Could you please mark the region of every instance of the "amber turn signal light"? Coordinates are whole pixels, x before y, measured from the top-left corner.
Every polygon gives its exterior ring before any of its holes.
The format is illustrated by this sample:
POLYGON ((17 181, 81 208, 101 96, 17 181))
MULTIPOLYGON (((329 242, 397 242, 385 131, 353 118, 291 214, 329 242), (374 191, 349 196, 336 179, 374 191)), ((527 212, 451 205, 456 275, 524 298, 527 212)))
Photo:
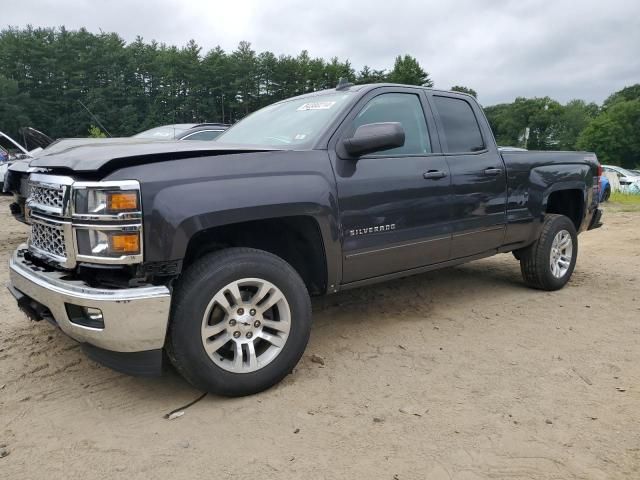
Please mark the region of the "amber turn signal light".
POLYGON ((118 234, 111 235, 110 240, 110 249, 113 253, 130 254, 138 254, 140 251, 140 239, 139 234, 137 231, 136 233, 118 234))
POLYGON ((138 196, 137 192, 113 192, 108 194, 107 199, 107 209, 112 212, 138 210, 138 196))

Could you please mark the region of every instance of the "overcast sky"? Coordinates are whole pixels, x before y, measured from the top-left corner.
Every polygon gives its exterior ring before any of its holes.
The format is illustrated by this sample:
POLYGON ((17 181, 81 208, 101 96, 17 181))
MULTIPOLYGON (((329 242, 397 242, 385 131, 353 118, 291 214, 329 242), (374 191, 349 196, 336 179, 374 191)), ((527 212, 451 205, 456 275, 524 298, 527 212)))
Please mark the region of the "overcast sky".
POLYGON ((396 55, 408 53, 415 56, 439 88, 447 89, 454 85, 464 85, 478 90, 480 102, 486 105, 511 101, 517 96, 550 96, 562 102, 578 97, 599 103, 615 90, 640 81, 640 0, 406 0, 333 0, 320 2, 292 0, 261 1, 257 0, 210 1, 204 0, 158 0, 150 2, 138 0, 26 0, 16 1, 2 0, 0 19, 3 25, 64 26, 75 29, 83 26, 92 31, 115 31, 129 42, 139 35, 146 39, 182 46, 193 38, 205 51, 218 45, 230 52, 242 40, 250 41, 257 52, 269 50, 277 54, 296 54, 306 48, 311 56, 348 58, 355 67, 390 68, 396 55))

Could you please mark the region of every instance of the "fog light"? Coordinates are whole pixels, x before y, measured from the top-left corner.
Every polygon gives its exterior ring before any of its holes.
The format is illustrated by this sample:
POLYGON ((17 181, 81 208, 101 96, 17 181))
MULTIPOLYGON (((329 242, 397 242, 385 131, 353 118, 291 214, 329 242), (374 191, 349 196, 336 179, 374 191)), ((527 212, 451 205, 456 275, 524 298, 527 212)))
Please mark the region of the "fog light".
POLYGON ((83 307, 83 312, 89 321, 94 322, 98 322, 104 325, 103 319, 103 315, 101 310, 96 308, 88 307, 83 307))
POLYGON ((102 311, 96 308, 76 305, 72 304, 65 304, 67 315, 72 323, 86 327, 98 329, 105 329, 104 320, 102 311))

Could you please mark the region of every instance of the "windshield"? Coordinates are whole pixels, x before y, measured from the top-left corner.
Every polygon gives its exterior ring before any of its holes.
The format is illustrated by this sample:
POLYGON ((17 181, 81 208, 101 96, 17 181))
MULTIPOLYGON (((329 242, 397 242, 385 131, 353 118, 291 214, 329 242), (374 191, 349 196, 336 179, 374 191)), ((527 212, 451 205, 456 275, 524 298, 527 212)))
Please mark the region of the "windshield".
POLYGON ((163 140, 170 140, 174 139, 187 130, 193 126, 191 125, 186 126, 174 125, 168 125, 150 129, 139 133, 133 136, 136 138, 145 138, 163 140))
POLYGON ((298 148, 311 145, 319 136, 326 126, 342 111, 351 95, 348 91, 290 100, 265 107, 247 117, 218 137, 217 141, 234 144, 257 145, 298 148))

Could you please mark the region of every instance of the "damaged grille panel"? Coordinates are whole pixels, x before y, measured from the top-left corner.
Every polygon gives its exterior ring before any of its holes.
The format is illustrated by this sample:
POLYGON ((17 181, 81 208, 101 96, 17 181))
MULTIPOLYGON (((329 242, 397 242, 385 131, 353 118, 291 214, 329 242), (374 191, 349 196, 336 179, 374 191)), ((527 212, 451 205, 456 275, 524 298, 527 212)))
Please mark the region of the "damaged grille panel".
POLYGON ((62 209, 64 205, 64 187, 62 186, 57 188, 49 186, 40 185, 36 184, 32 184, 30 190, 30 198, 34 205, 38 205, 62 209))
POLYGON ((61 217, 66 216, 68 200, 68 192, 73 181, 71 178, 60 176, 47 176, 39 174, 32 174, 28 186, 27 207, 32 210, 46 214, 61 217))

